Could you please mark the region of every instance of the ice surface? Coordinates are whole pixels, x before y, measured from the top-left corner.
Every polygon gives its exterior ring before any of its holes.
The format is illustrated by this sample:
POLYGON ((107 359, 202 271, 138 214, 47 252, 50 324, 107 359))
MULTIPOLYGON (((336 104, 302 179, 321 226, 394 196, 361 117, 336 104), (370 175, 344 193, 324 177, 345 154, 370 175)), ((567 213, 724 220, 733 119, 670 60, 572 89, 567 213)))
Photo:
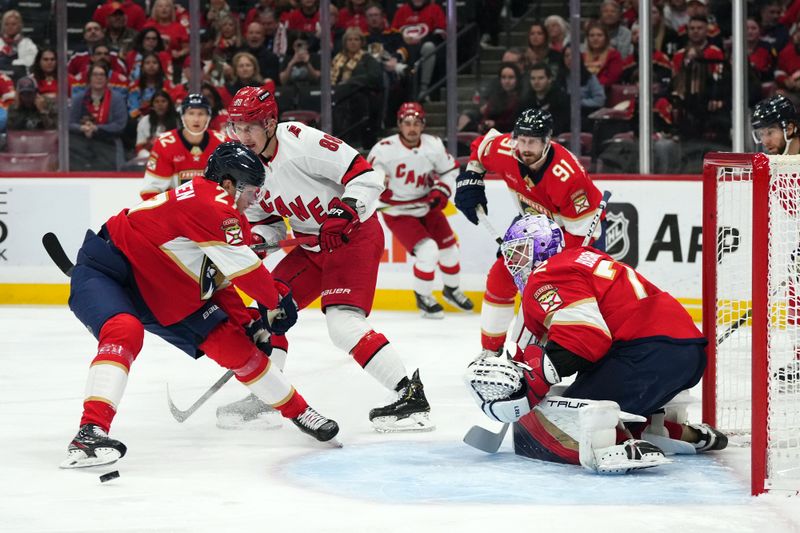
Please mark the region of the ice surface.
POLYGON ((175 403, 185 409, 224 372, 210 360, 193 360, 150 335, 136 363, 111 434, 128 445, 128 455, 115 465, 66 472, 57 468, 77 427, 87 369, 96 343, 65 307, 7 307, 0 307, 0 455, 0 532, 274 531, 425 532, 560 531, 685 531, 766 532, 800 531, 800 499, 780 496, 749 498, 746 448, 733 448, 715 456, 683 457, 671 465, 625 477, 599 477, 577 468, 520 459, 511 454, 510 436, 498 455, 489 456, 460 443, 465 432, 473 423, 498 430, 474 405, 462 383, 463 367, 477 354, 480 328, 477 314, 448 314, 443 321, 425 321, 410 313, 376 312, 371 319, 374 329, 385 333, 402 355, 409 371, 419 366, 438 428, 430 433, 383 435, 373 432, 366 412, 388 399, 386 392, 346 355, 332 348, 319 310, 306 310, 290 336, 289 379, 316 409, 340 422, 342 449, 328 449, 298 432, 290 423, 271 431, 222 431, 214 426, 216 406, 243 397, 245 388, 232 381, 184 424, 177 423, 168 412, 164 385, 169 382, 175 403), (119 469, 121 477, 101 485, 98 475, 119 469))

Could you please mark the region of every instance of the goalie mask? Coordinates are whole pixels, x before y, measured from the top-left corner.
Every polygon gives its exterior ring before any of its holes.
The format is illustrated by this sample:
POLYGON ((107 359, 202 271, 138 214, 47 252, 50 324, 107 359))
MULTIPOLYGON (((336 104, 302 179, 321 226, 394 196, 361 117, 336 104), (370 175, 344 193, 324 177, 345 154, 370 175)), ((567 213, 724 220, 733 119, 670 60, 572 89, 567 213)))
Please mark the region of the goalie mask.
POLYGON ((564 248, 564 239, 562 231, 555 222, 543 215, 526 215, 515 221, 507 230, 500 248, 505 264, 520 292, 522 293, 532 270, 564 248))

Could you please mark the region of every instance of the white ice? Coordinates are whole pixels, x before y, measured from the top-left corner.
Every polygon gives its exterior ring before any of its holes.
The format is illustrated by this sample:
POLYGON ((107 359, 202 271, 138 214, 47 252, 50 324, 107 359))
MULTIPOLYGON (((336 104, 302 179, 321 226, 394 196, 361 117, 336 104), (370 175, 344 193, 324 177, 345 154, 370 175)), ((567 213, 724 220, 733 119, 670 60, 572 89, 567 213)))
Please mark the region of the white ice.
POLYGON ((177 423, 166 408, 166 382, 178 406, 186 408, 224 372, 209 359, 194 360, 150 335, 136 363, 111 434, 128 445, 128 455, 115 465, 81 470, 57 469, 77 428, 86 374, 96 343, 65 307, 7 307, 0 307, 0 532, 289 531, 371 531, 479 533, 514 530, 551 532, 690 531, 759 532, 800 531, 800 498, 772 494, 757 498, 749 497, 747 449, 731 449, 715 455, 679 459, 672 465, 624 477, 598 477, 573 467, 520 459, 513 455, 509 437, 498 455, 490 456, 466 447, 460 440, 471 425, 500 429, 481 414, 467 394, 461 378, 465 364, 477 354, 480 328, 477 314, 448 314, 443 321, 426 321, 410 313, 375 312, 371 320, 376 330, 384 332, 403 356, 409 372, 419 366, 438 428, 432 433, 381 435, 372 431, 366 412, 388 399, 385 391, 328 340, 323 317, 318 310, 306 310, 290 336, 289 378, 312 405, 341 424, 342 449, 328 449, 300 433, 290 423, 272 431, 225 431, 215 428, 215 407, 244 396, 244 387, 232 381, 184 424, 177 423), (98 475, 118 469, 122 477, 101 485, 98 475))

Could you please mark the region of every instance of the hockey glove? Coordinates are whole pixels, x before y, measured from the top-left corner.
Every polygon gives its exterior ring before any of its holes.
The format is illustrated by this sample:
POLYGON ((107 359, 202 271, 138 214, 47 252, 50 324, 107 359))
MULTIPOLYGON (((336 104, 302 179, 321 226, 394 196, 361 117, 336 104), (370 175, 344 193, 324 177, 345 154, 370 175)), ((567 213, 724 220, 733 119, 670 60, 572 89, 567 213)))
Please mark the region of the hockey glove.
POLYGON ((456 180, 456 190, 454 200, 456 206, 472 224, 478 225, 477 209, 479 205, 484 207, 484 211, 488 213, 487 202, 484 180, 482 175, 474 171, 466 170, 459 175, 456 180))
MULTIPOLYGON (((262 236, 254 232, 251 235, 251 245, 258 245, 265 244, 265 241, 262 236)), ((259 248, 253 250, 260 259, 264 259, 268 256, 267 247, 259 248)))
POLYGON ((246 334, 250 337, 257 348, 268 356, 271 355, 272 349, 270 338, 270 333, 265 324, 265 319, 261 314, 258 309, 252 308, 248 308, 248 312, 253 316, 253 320, 246 326, 245 330, 246 334))
POLYGON ((435 184, 428 194, 425 201, 429 204, 431 211, 441 211, 447 206, 450 194, 449 188, 443 184, 435 184))
POLYGON ((278 312, 271 322, 268 320, 268 327, 271 333, 279 335, 283 335, 297 322, 298 316, 298 308, 296 303, 294 302, 290 288, 287 284, 280 280, 275 280, 275 287, 282 296, 276 308, 278 312))
POLYGON ((332 201, 326 218, 320 229, 319 242, 322 250, 331 251, 341 246, 349 241, 349 235, 353 233, 361 223, 355 208, 355 201, 350 199, 346 202, 337 198, 332 201))
MULTIPOLYGON (((522 360, 517 362, 518 366, 522 369, 522 374, 527 387, 526 395, 531 406, 535 406, 545 397, 551 386, 560 382, 561 378, 546 351, 540 346, 536 344, 531 344, 525 348, 521 355, 522 360)), ((514 360, 521 358, 517 355, 514 360)))

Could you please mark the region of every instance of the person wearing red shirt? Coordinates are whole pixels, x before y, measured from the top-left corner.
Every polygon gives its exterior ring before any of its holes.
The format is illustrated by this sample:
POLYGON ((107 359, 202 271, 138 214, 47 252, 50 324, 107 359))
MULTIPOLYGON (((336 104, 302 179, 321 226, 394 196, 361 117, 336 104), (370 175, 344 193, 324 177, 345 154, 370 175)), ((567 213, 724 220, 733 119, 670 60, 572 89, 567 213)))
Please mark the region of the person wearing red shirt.
POLYGON ((366 0, 347 0, 345 7, 340 10, 337 24, 337 28, 344 30, 349 27, 358 27, 365 35, 369 33, 366 17, 366 10, 367 4, 366 0))
POLYGON ((281 22, 286 23, 288 31, 293 31, 311 34, 317 33, 319 22, 319 8, 317 0, 300 0, 299 7, 284 13, 280 18, 281 22))
POLYGON ((132 0, 107 0, 104 4, 98 5, 93 15, 92 19, 103 27, 107 26, 106 18, 118 9, 122 9, 125 14, 127 27, 137 31, 140 31, 144 25, 147 17, 143 8, 132 0))
POLYGON ((145 23, 144 28, 154 28, 158 30, 163 40, 165 45, 178 69, 182 68, 183 61, 188 54, 189 50, 189 40, 188 33, 185 26, 180 22, 176 14, 176 10, 173 0, 156 0, 153 5, 151 16, 145 23))
POLYGON ((422 57, 426 58, 421 65, 419 82, 420 92, 418 96, 425 96, 429 86, 432 82, 438 54, 434 55, 435 46, 444 39, 446 32, 446 20, 444 12, 439 5, 429 0, 410 0, 398 8, 393 18, 391 27, 399 31, 402 36, 409 54, 408 64, 413 64, 422 57))
POLYGON ((618 51, 611 46, 608 32, 604 26, 598 22, 590 22, 587 26, 586 50, 583 54, 584 64, 589 72, 597 76, 599 82, 607 89, 612 85, 618 83, 622 77, 623 65, 622 57, 618 51))

